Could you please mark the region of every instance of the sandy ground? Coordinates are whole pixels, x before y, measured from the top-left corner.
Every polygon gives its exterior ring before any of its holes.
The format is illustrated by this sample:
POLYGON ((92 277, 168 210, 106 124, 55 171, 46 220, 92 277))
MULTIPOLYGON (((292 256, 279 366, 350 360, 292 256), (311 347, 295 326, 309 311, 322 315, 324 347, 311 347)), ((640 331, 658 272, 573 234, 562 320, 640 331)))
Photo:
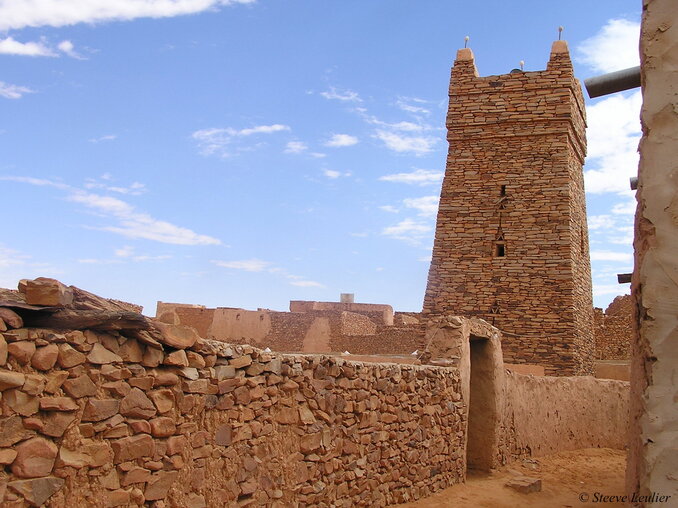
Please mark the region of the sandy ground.
POLYGON ((411 503, 396 505, 401 507, 422 508, 480 507, 495 508, 533 507, 538 508, 565 507, 584 508, 588 505, 611 507, 622 507, 626 504, 619 502, 593 502, 595 493, 620 496, 624 494, 624 476, 626 455, 624 451, 608 449, 586 449, 519 461, 513 463, 489 474, 473 473, 469 474, 466 484, 455 485, 430 497, 411 503), (537 493, 522 494, 504 486, 507 480, 517 476, 528 476, 542 479, 542 491, 537 493), (583 502, 579 499, 581 494, 584 499, 588 495, 588 502, 583 502))

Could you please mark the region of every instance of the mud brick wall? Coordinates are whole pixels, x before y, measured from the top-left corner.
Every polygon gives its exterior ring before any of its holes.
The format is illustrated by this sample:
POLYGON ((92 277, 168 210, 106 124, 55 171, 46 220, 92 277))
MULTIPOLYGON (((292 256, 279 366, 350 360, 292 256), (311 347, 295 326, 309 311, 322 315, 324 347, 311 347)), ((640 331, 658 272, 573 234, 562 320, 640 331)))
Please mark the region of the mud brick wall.
POLYGON ((522 457, 536 457, 558 452, 586 448, 604 447, 624 450, 627 442, 629 419, 629 383, 624 381, 597 379, 589 376, 563 377, 529 376, 506 371, 500 450, 503 463, 522 457))
POLYGON ((451 75, 447 122, 449 149, 438 214, 433 253, 423 310, 427 315, 446 314, 481 317, 503 331, 504 359, 510 363, 534 363, 543 365, 547 374, 558 375, 589 374, 593 372, 594 351, 591 282, 582 166, 586 152, 584 103, 579 83, 575 77, 565 41, 555 41, 546 70, 479 77, 471 49, 459 50, 451 75))
POLYGON ((190 507, 219 506, 379 506, 416 499, 464 479, 465 422, 458 369, 427 366, 358 363, 320 355, 269 355, 256 348, 200 339, 187 350, 143 343, 117 332, 67 331, 21 328, 0 334, 0 465, 0 505, 10 507, 33 505, 107 507, 140 505, 190 507))
POLYGON ((633 332, 633 311, 631 295, 617 296, 604 312, 598 308, 594 308, 595 326, 596 359, 603 360, 628 360, 630 356, 630 351, 633 332))

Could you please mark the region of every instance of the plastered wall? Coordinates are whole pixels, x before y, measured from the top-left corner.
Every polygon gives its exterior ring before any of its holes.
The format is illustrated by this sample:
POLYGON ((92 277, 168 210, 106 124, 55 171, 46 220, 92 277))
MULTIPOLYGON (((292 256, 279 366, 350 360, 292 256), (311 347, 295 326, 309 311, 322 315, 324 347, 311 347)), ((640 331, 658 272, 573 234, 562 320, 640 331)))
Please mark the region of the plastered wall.
POLYGON ((640 158, 634 245, 635 265, 632 281, 637 337, 633 344, 631 380, 632 385, 631 434, 627 472, 628 494, 649 495, 656 493, 678 499, 678 439, 676 431, 678 427, 678 330, 678 194, 678 37, 675 0, 644 0, 640 44, 641 76, 643 100, 641 119, 643 134, 640 144, 640 158))

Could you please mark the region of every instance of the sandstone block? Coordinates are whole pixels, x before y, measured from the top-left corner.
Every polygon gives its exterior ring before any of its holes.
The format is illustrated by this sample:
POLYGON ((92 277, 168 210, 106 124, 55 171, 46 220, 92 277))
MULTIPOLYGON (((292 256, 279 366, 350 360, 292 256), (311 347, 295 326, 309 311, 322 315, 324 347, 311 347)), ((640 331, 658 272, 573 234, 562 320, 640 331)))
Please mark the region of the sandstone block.
POLYGON ((118 413, 120 405, 120 402, 116 399, 89 399, 83 412, 82 421, 92 421, 96 422, 104 420, 118 413))
POLYGON ((66 379, 68 378, 69 374, 67 371, 63 371, 59 370, 47 374, 46 379, 46 383, 44 391, 48 393, 55 393, 59 390, 66 379))
POLYGON ((505 486, 524 494, 528 494, 534 492, 540 492, 542 487, 541 483, 541 479, 534 478, 525 476, 522 476, 513 478, 505 483, 505 486))
POLYGON ((163 362, 164 365, 183 367, 188 367, 189 363, 186 354, 185 350, 178 350, 165 355, 163 362))
POLYGON ((166 451, 167 455, 172 455, 181 454, 188 444, 186 437, 181 435, 179 436, 175 436, 169 437, 166 443, 166 451))
POLYGON ((232 426, 229 424, 221 424, 217 429, 215 435, 215 444, 223 446, 229 446, 232 441, 232 426))
POLYGON ((220 381, 226 379, 231 379, 235 377, 236 371, 235 367, 223 365, 219 365, 214 368, 215 374, 216 379, 220 381))
POLYGON ((24 384, 21 389, 24 392, 30 395, 40 395, 43 393, 46 383, 46 379, 44 376, 37 374, 26 374, 24 384))
POLYGON ((186 353, 190 368, 191 367, 198 368, 204 368, 206 365, 204 357, 200 354, 193 351, 189 351, 186 353))
POLYGON ((87 356, 88 361, 94 364, 103 364, 118 363, 123 361, 121 357, 111 351, 107 349, 100 343, 95 343, 92 348, 90 352, 87 356))
POLYGON ((305 454, 308 454, 314 451, 319 449, 322 443, 322 433, 318 433, 308 434, 303 436, 300 441, 300 451, 305 454))
POLYGON ((59 345, 58 364, 63 368, 69 368, 74 367, 83 363, 86 361, 86 356, 82 353, 73 348, 70 344, 63 343, 59 345))
POLYGON ((38 397, 30 395, 18 389, 12 389, 3 392, 3 399, 12 410, 23 416, 30 416, 38 412, 39 408, 39 401, 38 397))
POLYGON ((88 454, 79 452, 80 451, 69 450, 64 446, 62 446, 59 451, 59 464, 64 466, 73 467, 77 469, 90 466, 91 462, 91 458, 88 454))
POLYGON ((140 343, 136 340, 132 339, 129 339, 121 345, 118 353, 122 359, 126 362, 135 363, 140 363, 143 358, 144 349, 140 343))
POLYGON ((151 479, 148 483, 144 492, 144 494, 146 501, 150 501, 163 499, 166 497, 169 490, 178 477, 179 473, 176 471, 167 472, 165 471, 161 471, 153 474, 151 479))
POLYGON ((174 407, 175 401, 175 397, 172 391, 168 389, 163 389, 150 392, 149 395, 151 399, 155 405, 159 413, 165 413, 169 411, 174 407))
POLYGON ((39 431, 44 434, 53 437, 62 437, 67 429, 77 418, 77 413, 73 412, 49 412, 42 419, 44 425, 39 431))
POLYGON ((9 488, 24 497, 31 506, 38 507, 43 506, 46 501, 55 493, 62 488, 65 482, 63 479, 55 477, 36 478, 38 479, 13 481, 8 484, 9 488))
POLYGON ((163 323, 156 321, 155 324, 162 334, 161 342, 177 349, 184 349, 192 347, 200 337, 199 336, 194 328, 187 326, 163 323))
POLYGON ((44 397, 39 400, 40 410, 47 411, 73 411, 79 409, 78 405, 73 399, 66 397, 44 397))
POLYGON ((150 420, 151 434, 155 437, 168 437, 173 435, 176 431, 176 426, 173 419, 168 417, 161 417, 150 420))
POLYGON ((275 421, 279 423, 286 424, 299 424, 299 414, 296 408, 286 407, 282 407, 275 417, 275 421))
POLYGON ((17 455, 16 450, 12 449, 2 449, 0 452, 0 465, 10 465, 15 459, 17 455))
POLYGON ((134 467, 124 474, 120 480, 120 485, 124 487, 134 484, 141 483, 145 483, 149 481, 151 477, 151 471, 147 469, 139 467, 134 467))
POLYGON ((18 287, 19 291, 23 294, 26 302, 31 305, 61 307, 69 305, 73 302, 73 294, 72 290, 57 280, 48 278, 39 277, 33 280, 22 280, 18 287))
POLYGON ((167 372, 161 372, 157 373, 154 373, 155 378, 153 387, 164 386, 173 386, 179 383, 179 378, 176 374, 167 372))
POLYGON ((22 387, 25 381, 25 374, 0 369, 0 392, 12 388, 18 388, 22 387))
POLYGON ((138 388, 132 388, 129 394, 123 398, 120 404, 120 413, 125 416, 135 418, 145 418, 145 419, 153 417, 157 411, 152 401, 138 388))
POLYGON ((8 351, 9 355, 13 356, 20 364, 25 365, 30 362, 32 357, 36 350, 36 346, 34 342, 30 341, 19 341, 8 344, 8 351))
POLYGON ((38 348, 33 356, 32 355, 31 363, 34 368, 38 370, 49 370, 54 367, 58 358, 59 350, 57 344, 48 344, 50 345, 38 348))
POLYGON ((106 508, 113 508, 115 507, 129 504, 130 500, 130 492, 120 489, 107 492, 104 495, 106 508))
POLYGON ((229 360, 229 365, 233 366, 235 368, 243 368, 248 366, 252 364, 252 359, 250 355, 242 355, 242 356, 229 360))
POLYGON ((149 391, 153 386, 156 379, 152 376, 143 376, 141 377, 135 377, 128 380, 130 385, 134 387, 138 388, 144 391, 149 391))
POLYGON ((155 452, 155 443, 152 437, 147 434, 140 434, 116 440, 111 443, 114 456, 114 463, 118 464, 125 461, 134 460, 143 457, 152 457, 155 452))
POLYGON ((128 395, 131 390, 130 385, 124 381, 120 380, 110 382, 102 384, 102 388, 110 391, 115 394, 121 397, 128 395))
POLYGON ((164 358, 164 354, 161 349, 157 349, 150 347, 146 347, 142 360, 142 365, 149 367, 156 367, 161 364, 164 358))
POLYGON ((78 377, 65 380, 62 385, 63 389, 70 397, 77 398, 81 398, 87 396, 94 396, 97 392, 97 388, 88 375, 82 375, 78 377))
POLYGON ((51 472, 57 455, 58 449, 56 445, 51 441, 40 437, 35 437, 23 442, 16 446, 17 457, 12 464, 11 469, 13 474, 21 478, 34 478, 48 476, 51 472))
POLYGON ((14 328, 23 328, 23 320, 20 315, 11 309, 4 307, 0 307, 0 317, 9 327, 14 328))
POLYGON ((190 380, 182 382, 182 388, 185 392, 190 393, 196 393, 205 394, 209 392, 210 383, 208 379, 199 379, 192 381, 190 380))
POLYGON ((5 447, 11 446, 18 442, 33 436, 35 433, 25 428, 22 422, 22 418, 16 414, 12 416, 0 418, 0 446, 5 447))
POLYGON ((1 333, 0 336, 0 366, 2 366, 6 365, 7 358, 8 354, 8 345, 3 335, 1 333))

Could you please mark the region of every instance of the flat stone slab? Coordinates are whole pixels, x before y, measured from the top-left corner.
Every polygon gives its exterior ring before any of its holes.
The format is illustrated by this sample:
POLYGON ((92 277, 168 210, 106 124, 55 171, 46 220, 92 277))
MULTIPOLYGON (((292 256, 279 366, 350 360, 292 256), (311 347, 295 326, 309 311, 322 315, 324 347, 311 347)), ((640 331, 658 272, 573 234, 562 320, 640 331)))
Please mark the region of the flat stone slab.
POLYGON ((513 489, 521 493, 527 494, 535 492, 539 492, 542 490, 541 479, 530 477, 524 476, 520 476, 511 479, 505 483, 505 486, 513 489))

